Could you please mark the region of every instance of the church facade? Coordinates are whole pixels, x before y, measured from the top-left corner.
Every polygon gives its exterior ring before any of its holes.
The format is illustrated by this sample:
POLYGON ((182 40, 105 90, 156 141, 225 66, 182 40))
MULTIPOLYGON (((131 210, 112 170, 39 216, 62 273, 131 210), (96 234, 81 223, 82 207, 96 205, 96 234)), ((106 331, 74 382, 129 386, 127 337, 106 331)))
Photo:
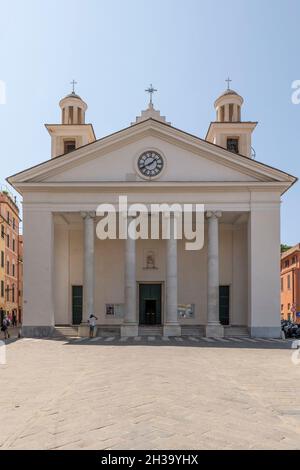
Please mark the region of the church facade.
MULTIPOLYGON (((215 101, 216 121, 210 123, 205 140, 173 127, 152 105, 152 89, 148 108, 129 127, 97 140, 92 125, 85 123, 86 104, 74 91, 60 101, 62 116, 60 124, 46 124, 52 142, 51 159, 10 177, 8 181, 23 196, 24 266, 24 291, 23 332, 25 336, 51 336, 56 325, 76 325, 80 335, 88 335, 88 317, 93 313, 97 318, 98 335, 113 331, 125 337, 136 336, 150 333, 171 336, 195 334, 213 337, 243 333, 263 337, 280 337, 280 213, 281 195, 297 180, 293 176, 257 161, 253 157, 251 137, 257 123, 241 121, 243 98, 229 88, 215 101), (98 237, 97 227, 106 214, 98 210, 99 205, 115 208, 116 215, 120 213, 120 196, 130 204, 141 204, 148 209, 151 205, 176 204, 202 207, 203 243, 199 249, 187 249, 187 237, 175 238, 175 214, 171 214, 169 236, 163 238, 161 229, 164 213, 158 216, 159 236, 139 238, 128 237, 98 237)), ((135 215, 127 214, 126 225, 135 221, 135 215)))

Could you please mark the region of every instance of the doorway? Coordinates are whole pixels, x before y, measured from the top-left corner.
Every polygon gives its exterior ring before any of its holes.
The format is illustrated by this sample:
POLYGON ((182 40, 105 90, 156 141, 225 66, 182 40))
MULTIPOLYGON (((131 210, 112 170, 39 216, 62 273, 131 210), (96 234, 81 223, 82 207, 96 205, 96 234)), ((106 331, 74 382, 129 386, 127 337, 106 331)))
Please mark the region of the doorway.
POLYGON ((72 324, 75 325, 79 325, 82 321, 83 298, 83 286, 72 286, 72 324))
POLYGON ((139 284, 139 321, 140 325, 161 325, 161 284, 139 284))
POLYGON ((228 286, 219 286, 219 320, 222 325, 229 325, 230 300, 230 286, 226 285, 228 286))

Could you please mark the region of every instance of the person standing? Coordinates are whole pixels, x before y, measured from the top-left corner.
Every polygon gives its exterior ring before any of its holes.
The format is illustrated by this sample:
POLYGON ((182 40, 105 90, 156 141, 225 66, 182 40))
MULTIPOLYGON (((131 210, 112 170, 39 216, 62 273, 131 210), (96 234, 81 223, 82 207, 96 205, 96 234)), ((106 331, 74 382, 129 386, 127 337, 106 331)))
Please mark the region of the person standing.
POLYGON ((96 320, 98 320, 98 319, 94 314, 90 314, 88 321, 89 327, 89 337, 92 338, 94 337, 94 333, 96 324, 96 320))

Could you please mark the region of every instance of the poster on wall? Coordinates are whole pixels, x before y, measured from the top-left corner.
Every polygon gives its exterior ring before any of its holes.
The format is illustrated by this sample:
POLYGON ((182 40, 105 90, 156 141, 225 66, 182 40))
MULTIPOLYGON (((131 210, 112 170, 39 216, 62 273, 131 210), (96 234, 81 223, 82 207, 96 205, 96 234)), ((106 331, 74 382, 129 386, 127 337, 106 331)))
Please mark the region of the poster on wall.
POLYGON ((106 315, 109 316, 113 316, 115 315, 114 308, 114 304, 106 304, 106 315))
POLYGON ((194 309, 194 304, 179 304, 178 307, 178 317, 183 319, 185 318, 189 319, 190 318, 194 318, 194 313, 195 307, 194 309))
POLYGON ((124 308, 123 304, 106 304, 105 307, 105 312, 106 316, 118 318, 122 318, 123 316, 124 308))

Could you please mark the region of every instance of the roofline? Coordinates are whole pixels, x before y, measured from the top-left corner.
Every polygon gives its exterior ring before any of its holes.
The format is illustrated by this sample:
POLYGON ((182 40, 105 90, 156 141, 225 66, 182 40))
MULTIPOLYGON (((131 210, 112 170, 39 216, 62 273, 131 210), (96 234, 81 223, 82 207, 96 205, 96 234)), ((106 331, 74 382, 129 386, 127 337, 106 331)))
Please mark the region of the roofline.
MULTIPOLYGON (((89 146, 93 145, 106 139, 117 135, 122 133, 132 128, 137 127, 143 124, 148 121, 152 121, 164 126, 169 129, 173 129, 176 131, 200 141, 215 148, 218 148, 227 153, 232 157, 232 152, 218 145, 208 141, 200 137, 175 127, 164 122, 159 121, 151 117, 143 121, 138 122, 112 133, 95 140, 95 141, 84 145, 68 153, 69 154, 85 148, 89 146)), ((6 178, 6 181, 13 186, 13 185, 9 180, 22 173, 26 171, 29 171, 51 161, 59 159, 67 154, 63 154, 58 156, 51 158, 40 163, 32 166, 26 169, 16 173, 6 178)), ((290 178, 293 178, 294 181, 290 182, 291 187, 298 179, 297 177, 270 165, 261 162, 257 160, 254 160, 256 164, 266 167, 284 174, 290 178)), ((240 154, 235 154, 249 161, 254 161, 247 157, 240 154)))
POLYGON ((281 254, 281 260, 288 256, 289 256, 298 251, 300 252, 300 243, 299 243, 295 245, 282 253, 281 254))

